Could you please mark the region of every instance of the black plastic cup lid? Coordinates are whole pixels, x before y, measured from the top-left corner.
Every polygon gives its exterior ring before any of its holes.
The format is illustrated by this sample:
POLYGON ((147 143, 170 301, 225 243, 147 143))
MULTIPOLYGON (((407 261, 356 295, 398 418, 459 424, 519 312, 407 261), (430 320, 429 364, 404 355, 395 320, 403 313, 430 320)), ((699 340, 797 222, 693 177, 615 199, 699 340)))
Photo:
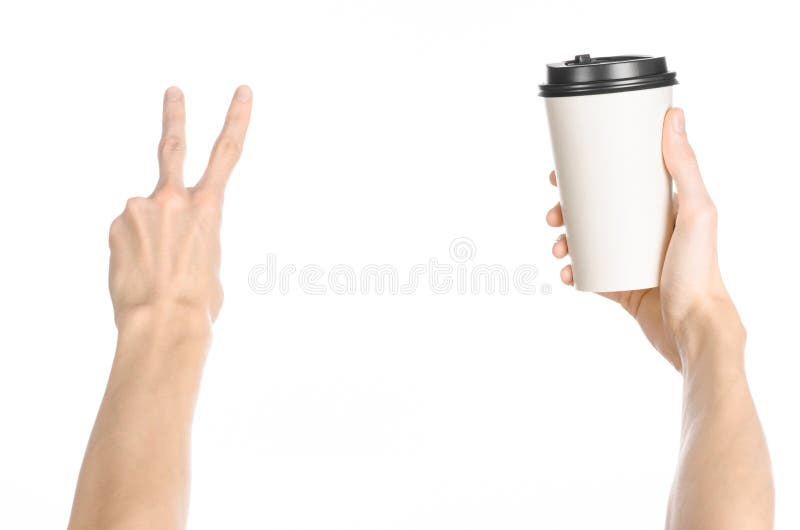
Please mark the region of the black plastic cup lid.
POLYGON ((665 58, 640 55, 602 57, 592 58, 589 54, 578 55, 572 60, 547 65, 547 83, 539 86, 540 90, 539 95, 543 97, 560 97, 599 94, 664 87, 677 84, 676 73, 668 71, 665 58))

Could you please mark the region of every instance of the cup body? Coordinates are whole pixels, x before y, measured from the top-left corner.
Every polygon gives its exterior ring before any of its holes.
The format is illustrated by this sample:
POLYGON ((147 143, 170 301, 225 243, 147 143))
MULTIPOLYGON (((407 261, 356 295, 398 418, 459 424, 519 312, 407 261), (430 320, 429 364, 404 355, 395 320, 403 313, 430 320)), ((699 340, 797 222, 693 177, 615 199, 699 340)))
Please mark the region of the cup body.
POLYGON ((557 178, 576 289, 583 291, 600 292, 635 290, 658 286, 664 258, 674 223, 671 180, 664 166, 661 151, 663 120, 672 103, 672 86, 598 94, 545 98, 557 178))

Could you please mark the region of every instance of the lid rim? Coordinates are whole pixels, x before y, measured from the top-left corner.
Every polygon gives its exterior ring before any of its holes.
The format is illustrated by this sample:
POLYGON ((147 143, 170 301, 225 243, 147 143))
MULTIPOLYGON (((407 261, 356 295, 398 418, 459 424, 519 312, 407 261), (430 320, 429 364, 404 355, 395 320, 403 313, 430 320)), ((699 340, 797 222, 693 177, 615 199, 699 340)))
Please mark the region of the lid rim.
POLYGON ((590 95, 665 87, 679 84, 675 72, 667 72, 669 73, 654 76, 638 77, 605 81, 568 84, 539 84, 539 97, 560 97, 590 95))
POLYGON ((547 78, 545 83, 539 85, 539 97, 558 97, 588 95, 663 87, 677 84, 676 74, 668 70, 666 60, 664 56, 626 55, 592 57, 588 54, 575 55, 575 60, 568 60, 557 63, 547 64, 547 78))

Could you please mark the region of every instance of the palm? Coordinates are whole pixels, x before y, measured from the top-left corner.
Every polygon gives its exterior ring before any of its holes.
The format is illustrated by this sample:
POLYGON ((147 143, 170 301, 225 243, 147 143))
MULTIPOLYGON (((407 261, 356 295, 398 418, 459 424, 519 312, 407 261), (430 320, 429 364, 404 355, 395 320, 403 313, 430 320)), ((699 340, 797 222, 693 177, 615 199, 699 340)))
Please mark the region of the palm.
POLYGON ((680 358, 665 328, 659 286, 649 289, 615 292, 599 293, 603 296, 618 303, 635 318, 645 335, 651 343, 677 370, 681 370, 680 358))

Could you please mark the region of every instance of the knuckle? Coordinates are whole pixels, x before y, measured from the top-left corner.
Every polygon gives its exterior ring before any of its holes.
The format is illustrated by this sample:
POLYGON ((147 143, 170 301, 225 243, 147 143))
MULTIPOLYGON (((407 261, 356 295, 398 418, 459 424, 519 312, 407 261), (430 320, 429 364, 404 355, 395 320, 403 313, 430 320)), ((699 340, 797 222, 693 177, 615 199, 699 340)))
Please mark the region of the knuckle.
POLYGON ((160 206, 167 209, 177 209, 181 207, 185 200, 184 194, 178 189, 172 186, 165 186, 157 191, 153 196, 160 206))
POLYGON ((216 320, 224 301, 224 293, 221 286, 217 286, 214 291, 210 309, 211 316, 212 320, 216 320))
POLYGON ((166 153, 181 152, 185 151, 185 144, 182 138, 178 136, 174 135, 170 135, 162 138, 159 144, 159 153, 166 153))
POLYGON ((716 224, 718 219, 718 212, 716 206, 708 200, 700 210, 699 215, 700 219, 710 224, 716 224))
POLYGON ((140 212, 145 208, 147 203, 147 199, 140 197, 135 197, 128 199, 126 203, 125 212, 132 213, 140 212))
POLYGON ((716 206, 709 200, 707 200, 693 208, 691 217, 695 224, 702 226, 716 226, 718 219, 718 212, 716 206))
POLYGON ((693 165, 697 165, 697 159, 696 154, 692 146, 687 144, 685 145, 684 154, 687 161, 693 165))
POLYGON ((123 221, 121 216, 117 216, 112 222, 109 229, 109 243, 110 243, 119 238, 122 227, 123 221))
POLYGON ((238 158, 242 150, 241 144, 234 138, 228 135, 222 136, 218 139, 216 148, 219 153, 234 158, 238 158))
POLYGON ((715 222, 718 220, 718 216, 719 216, 717 207, 712 203, 711 202, 709 209, 709 214, 712 220, 715 222))

